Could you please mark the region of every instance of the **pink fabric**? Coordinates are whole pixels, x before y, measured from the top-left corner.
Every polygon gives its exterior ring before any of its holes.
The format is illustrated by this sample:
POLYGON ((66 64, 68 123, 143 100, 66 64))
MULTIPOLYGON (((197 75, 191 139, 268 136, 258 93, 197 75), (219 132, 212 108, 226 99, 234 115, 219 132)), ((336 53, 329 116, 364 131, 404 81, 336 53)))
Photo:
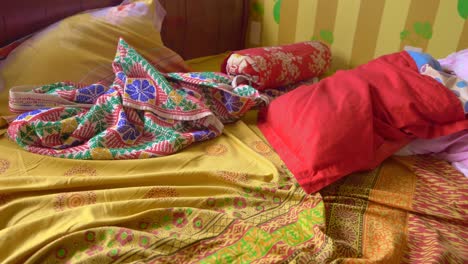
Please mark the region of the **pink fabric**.
POLYGON ((413 141, 405 147, 396 153, 396 155, 404 156, 413 155, 431 154, 438 158, 445 160, 451 163, 456 163, 465 167, 468 167, 468 130, 464 130, 447 136, 445 136, 433 139, 418 139, 413 141))
POLYGON ((452 162, 463 162, 468 166, 468 131, 464 130, 450 135, 437 138, 433 139, 419 139, 415 140, 408 145, 402 150, 398 152, 401 155, 410 155, 433 154, 438 157, 445 160, 452 162))
POLYGON ((444 69, 454 72, 458 77, 466 81, 468 81, 468 49, 466 49, 451 54, 445 58, 444 59, 440 59, 439 62, 444 69))

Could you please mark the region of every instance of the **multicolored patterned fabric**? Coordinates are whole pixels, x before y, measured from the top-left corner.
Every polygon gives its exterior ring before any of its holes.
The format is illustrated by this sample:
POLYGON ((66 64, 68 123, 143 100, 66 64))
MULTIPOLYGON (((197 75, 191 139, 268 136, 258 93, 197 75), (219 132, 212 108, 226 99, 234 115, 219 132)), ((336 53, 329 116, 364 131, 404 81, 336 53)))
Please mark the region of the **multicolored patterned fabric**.
POLYGON ((326 233, 331 240, 335 241, 333 249, 329 254, 329 260, 341 260, 345 263, 356 263, 365 260, 365 263, 464 263, 468 259, 467 202, 468 180, 446 162, 426 156, 414 156, 401 158, 392 158, 385 161, 382 166, 371 172, 353 174, 322 190, 321 194, 325 203, 326 233))
POLYGON ((3 137, 0 141, 0 263, 46 263, 50 262, 67 263, 91 262, 104 263, 132 262, 155 263, 253 263, 257 261, 265 263, 275 263, 291 259, 300 251, 316 252, 325 240, 324 229, 324 205, 319 195, 307 195, 296 183, 293 177, 275 153, 255 132, 255 115, 250 112, 240 121, 226 125, 224 133, 219 137, 191 146, 185 150, 170 156, 155 159, 102 161, 63 159, 37 155, 22 150, 12 142, 3 137), (28 215, 20 216, 28 210, 28 215))
POLYGON ((287 45, 270 47, 264 47, 247 49, 234 52, 227 57, 221 68, 221 72, 236 76, 241 75, 247 77, 255 89, 262 90, 276 88, 281 86, 288 85, 322 75, 327 70, 331 60, 331 54, 328 46, 318 41, 310 41, 287 45))
POLYGON ((3 137, 0 141, 0 263, 114 263, 119 262, 170 263, 461 263, 468 258, 467 203, 468 180, 445 162, 424 156, 388 159, 375 171, 353 174, 335 183, 318 193, 308 196, 300 187, 274 151, 249 128, 248 123, 241 121, 226 126, 227 134, 193 146, 188 150, 162 159, 95 162, 91 161, 59 160, 21 151, 3 137), (127 168, 125 177, 115 175, 127 168), (19 165, 19 157, 30 162, 19 165))
POLYGON ((194 143, 214 138, 222 133, 224 123, 236 121, 254 106, 265 103, 266 97, 261 96, 258 91, 248 85, 231 86, 232 79, 225 74, 209 72, 163 74, 158 71, 121 38, 113 65, 116 80, 109 86, 99 83, 84 85, 61 82, 32 89, 28 87, 13 88, 10 93, 10 111, 22 113, 10 125, 8 131, 9 137, 26 150, 43 155, 77 159, 127 159, 146 158, 172 154, 194 143))

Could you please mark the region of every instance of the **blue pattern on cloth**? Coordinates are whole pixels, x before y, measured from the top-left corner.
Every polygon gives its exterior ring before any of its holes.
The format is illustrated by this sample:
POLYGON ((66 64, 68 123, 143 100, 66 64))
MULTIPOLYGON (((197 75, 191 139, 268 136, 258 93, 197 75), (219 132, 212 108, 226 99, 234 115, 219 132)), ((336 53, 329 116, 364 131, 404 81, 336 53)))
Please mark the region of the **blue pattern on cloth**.
POLYGON ((456 86, 459 88, 466 88, 468 86, 466 82, 464 81, 460 81, 456 83, 456 86))
POLYGON ((453 92, 453 93, 460 101, 465 113, 468 113, 468 86, 466 82, 455 75, 450 74, 443 71, 439 71, 432 67, 428 64, 426 64, 421 67, 420 71, 422 75, 428 76, 432 78, 443 85, 448 89, 453 92))
POLYGON ((439 62, 435 59, 429 54, 415 51, 407 51, 411 57, 415 62, 417 66, 419 71, 421 71, 422 66, 428 64, 433 68, 439 71, 443 70, 439 62))

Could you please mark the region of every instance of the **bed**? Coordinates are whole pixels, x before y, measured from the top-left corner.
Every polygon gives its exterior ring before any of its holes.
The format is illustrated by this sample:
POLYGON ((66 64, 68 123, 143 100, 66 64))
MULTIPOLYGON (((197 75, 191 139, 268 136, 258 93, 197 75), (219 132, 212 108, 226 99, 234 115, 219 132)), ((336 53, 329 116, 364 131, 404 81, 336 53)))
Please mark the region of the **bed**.
MULTIPOLYGON (((25 152, 3 134, 0 141, 0 263, 342 263, 464 263, 468 258, 467 198, 468 186, 466 178, 447 163, 427 156, 391 157, 374 170, 350 175, 314 194, 308 194, 302 189, 284 163, 268 143, 257 126, 257 111, 251 111, 239 121, 226 126, 221 136, 192 146, 174 155, 149 159, 110 161, 87 161, 55 158, 25 152)), ((161 2, 167 13, 161 29, 164 44, 183 57, 192 71, 216 71, 228 52, 244 48, 249 1, 216 0, 191 1, 185 0, 166 0, 161 2), (207 12, 215 4, 222 12, 207 12)), ((117 5, 121 1, 49 1, 45 3, 23 0, 3 4, 0 23, 1 43, 5 44, 32 33, 53 22, 82 10, 117 5), (33 14, 18 19, 20 11, 33 14)), ((5 104, 7 96, 3 90, 1 102, 5 104)))

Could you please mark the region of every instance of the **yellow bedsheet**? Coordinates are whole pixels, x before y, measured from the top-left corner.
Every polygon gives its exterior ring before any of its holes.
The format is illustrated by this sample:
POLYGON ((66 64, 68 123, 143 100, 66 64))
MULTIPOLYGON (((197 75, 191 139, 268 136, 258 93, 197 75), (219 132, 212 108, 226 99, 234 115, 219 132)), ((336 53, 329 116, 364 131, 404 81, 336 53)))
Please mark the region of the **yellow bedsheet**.
MULTIPOLYGON (((29 153, 21 149, 3 135, 0 140, 0 263, 22 263, 53 262, 63 260, 74 262, 94 260, 103 263, 119 259, 123 261, 143 259, 155 253, 170 254, 193 242, 221 234, 235 218, 246 220, 239 222, 239 229, 251 228, 255 223, 268 218, 260 213, 279 207, 286 207, 273 211, 277 214, 288 212, 291 206, 296 206, 305 217, 317 219, 304 227, 302 239, 309 239, 314 224, 323 224, 320 195, 305 198, 305 193, 297 186, 279 158, 264 141, 255 125, 256 113, 252 112, 241 121, 226 126, 223 135, 213 140, 194 145, 177 154, 160 158, 140 160, 106 161, 84 161, 54 158, 29 153), (159 248, 152 243, 173 239, 177 245, 167 244, 159 248), (144 250, 134 253, 136 247, 144 250)), ((194 70, 214 70, 219 64, 224 55, 198 59, 189 63, 194 70)), ((275 233, 272 242, 283 240, 285 229, 275 233)), ((247 260, 259 258, 253 250, 245 256, 247 260)), ((296 218, 291 224, 298 225, 296 218)), ((259 235, 266 235, 258 229, 259 235)), ((291 247, 296 242, 290 240, 291 247)))
MULTIPOLYGON (((281 169, 282 163, 270 148, 243 121, 227 126, 223 135, 213 140, 195 145, 175 155, 153 159, 118 161, 82 161, 53 158, 27 153, 3 137, 0 141, 0 207, 1 216, 0 221, 0 261, 17 261, 32 254, 37 257, 30 258, 29 262, 53 260, 56 254, 64 254, 78 260, 84 245, 72 246, 60 251, 60 243, 68 237, 82 237, 88 231, 98 235, 101 226, 117 226, 131 230, 134 224, 148 225, 152 224, 161 225, 154 218, 167 217, 173 219, 174 215, 169 208, 179 208, 182 221, 180 225, 185 226, 186 217, 192 212, 198 216, 200 228, 218 211, 208 211, 214 207, 219 211, 228 211, 230 219, 238 208, 245 209, 248 202, 252 214, 256 211, 255 202, 265 198, 271 200, 258 206, 272 207, 288 198, 290 191, 274 193, 265 190, 279 188, 287 176, 285 171, 281 169), (253 198, 244 197, 246 188, 261 191, 264 198, 253 198), (204 210, 187 209, 192 207, 204 210)), ((197 221, 188 223, 189 229, 185 232, 192 233, 197 227, 197 221)), ((178 232, 168 225, 167 233, 159 235, 169 237, 171 232, 178 232)), ((119 249, 117 241, 116 246, 108 249, 119 249)), ((111 241, 112 236, 102 237, 111 241)), ((114 236, 119 232, 120 228, 116 228, 114 236)))
MULTIPOLYGON (((387 160, 378 168, 369 172, 353 174, 312 195, 305 194, 277 155, 264 140, 256 125, 256 112, 251 112, 242 120, 226 126, 223 135, 212 140, 193 145, 179 153, 169 156, 143 160, 87 161, 52 158, 26 152, 0 135, 0 263, 289 263, 461 263, 468 258, 467 204, 468 180, 447 163, 426 157, 409 157, 387 160)), ((223 56, 193 60, 191 65, 194 70, 215 70, 223 56)))
POLYGON ((219 72, 223 61, 229 54, 229 52, 225 53, 224 53, 216 55, 203 57, 194 59, 187 61, 187 63, 193 71, 208 71, 219 72))

